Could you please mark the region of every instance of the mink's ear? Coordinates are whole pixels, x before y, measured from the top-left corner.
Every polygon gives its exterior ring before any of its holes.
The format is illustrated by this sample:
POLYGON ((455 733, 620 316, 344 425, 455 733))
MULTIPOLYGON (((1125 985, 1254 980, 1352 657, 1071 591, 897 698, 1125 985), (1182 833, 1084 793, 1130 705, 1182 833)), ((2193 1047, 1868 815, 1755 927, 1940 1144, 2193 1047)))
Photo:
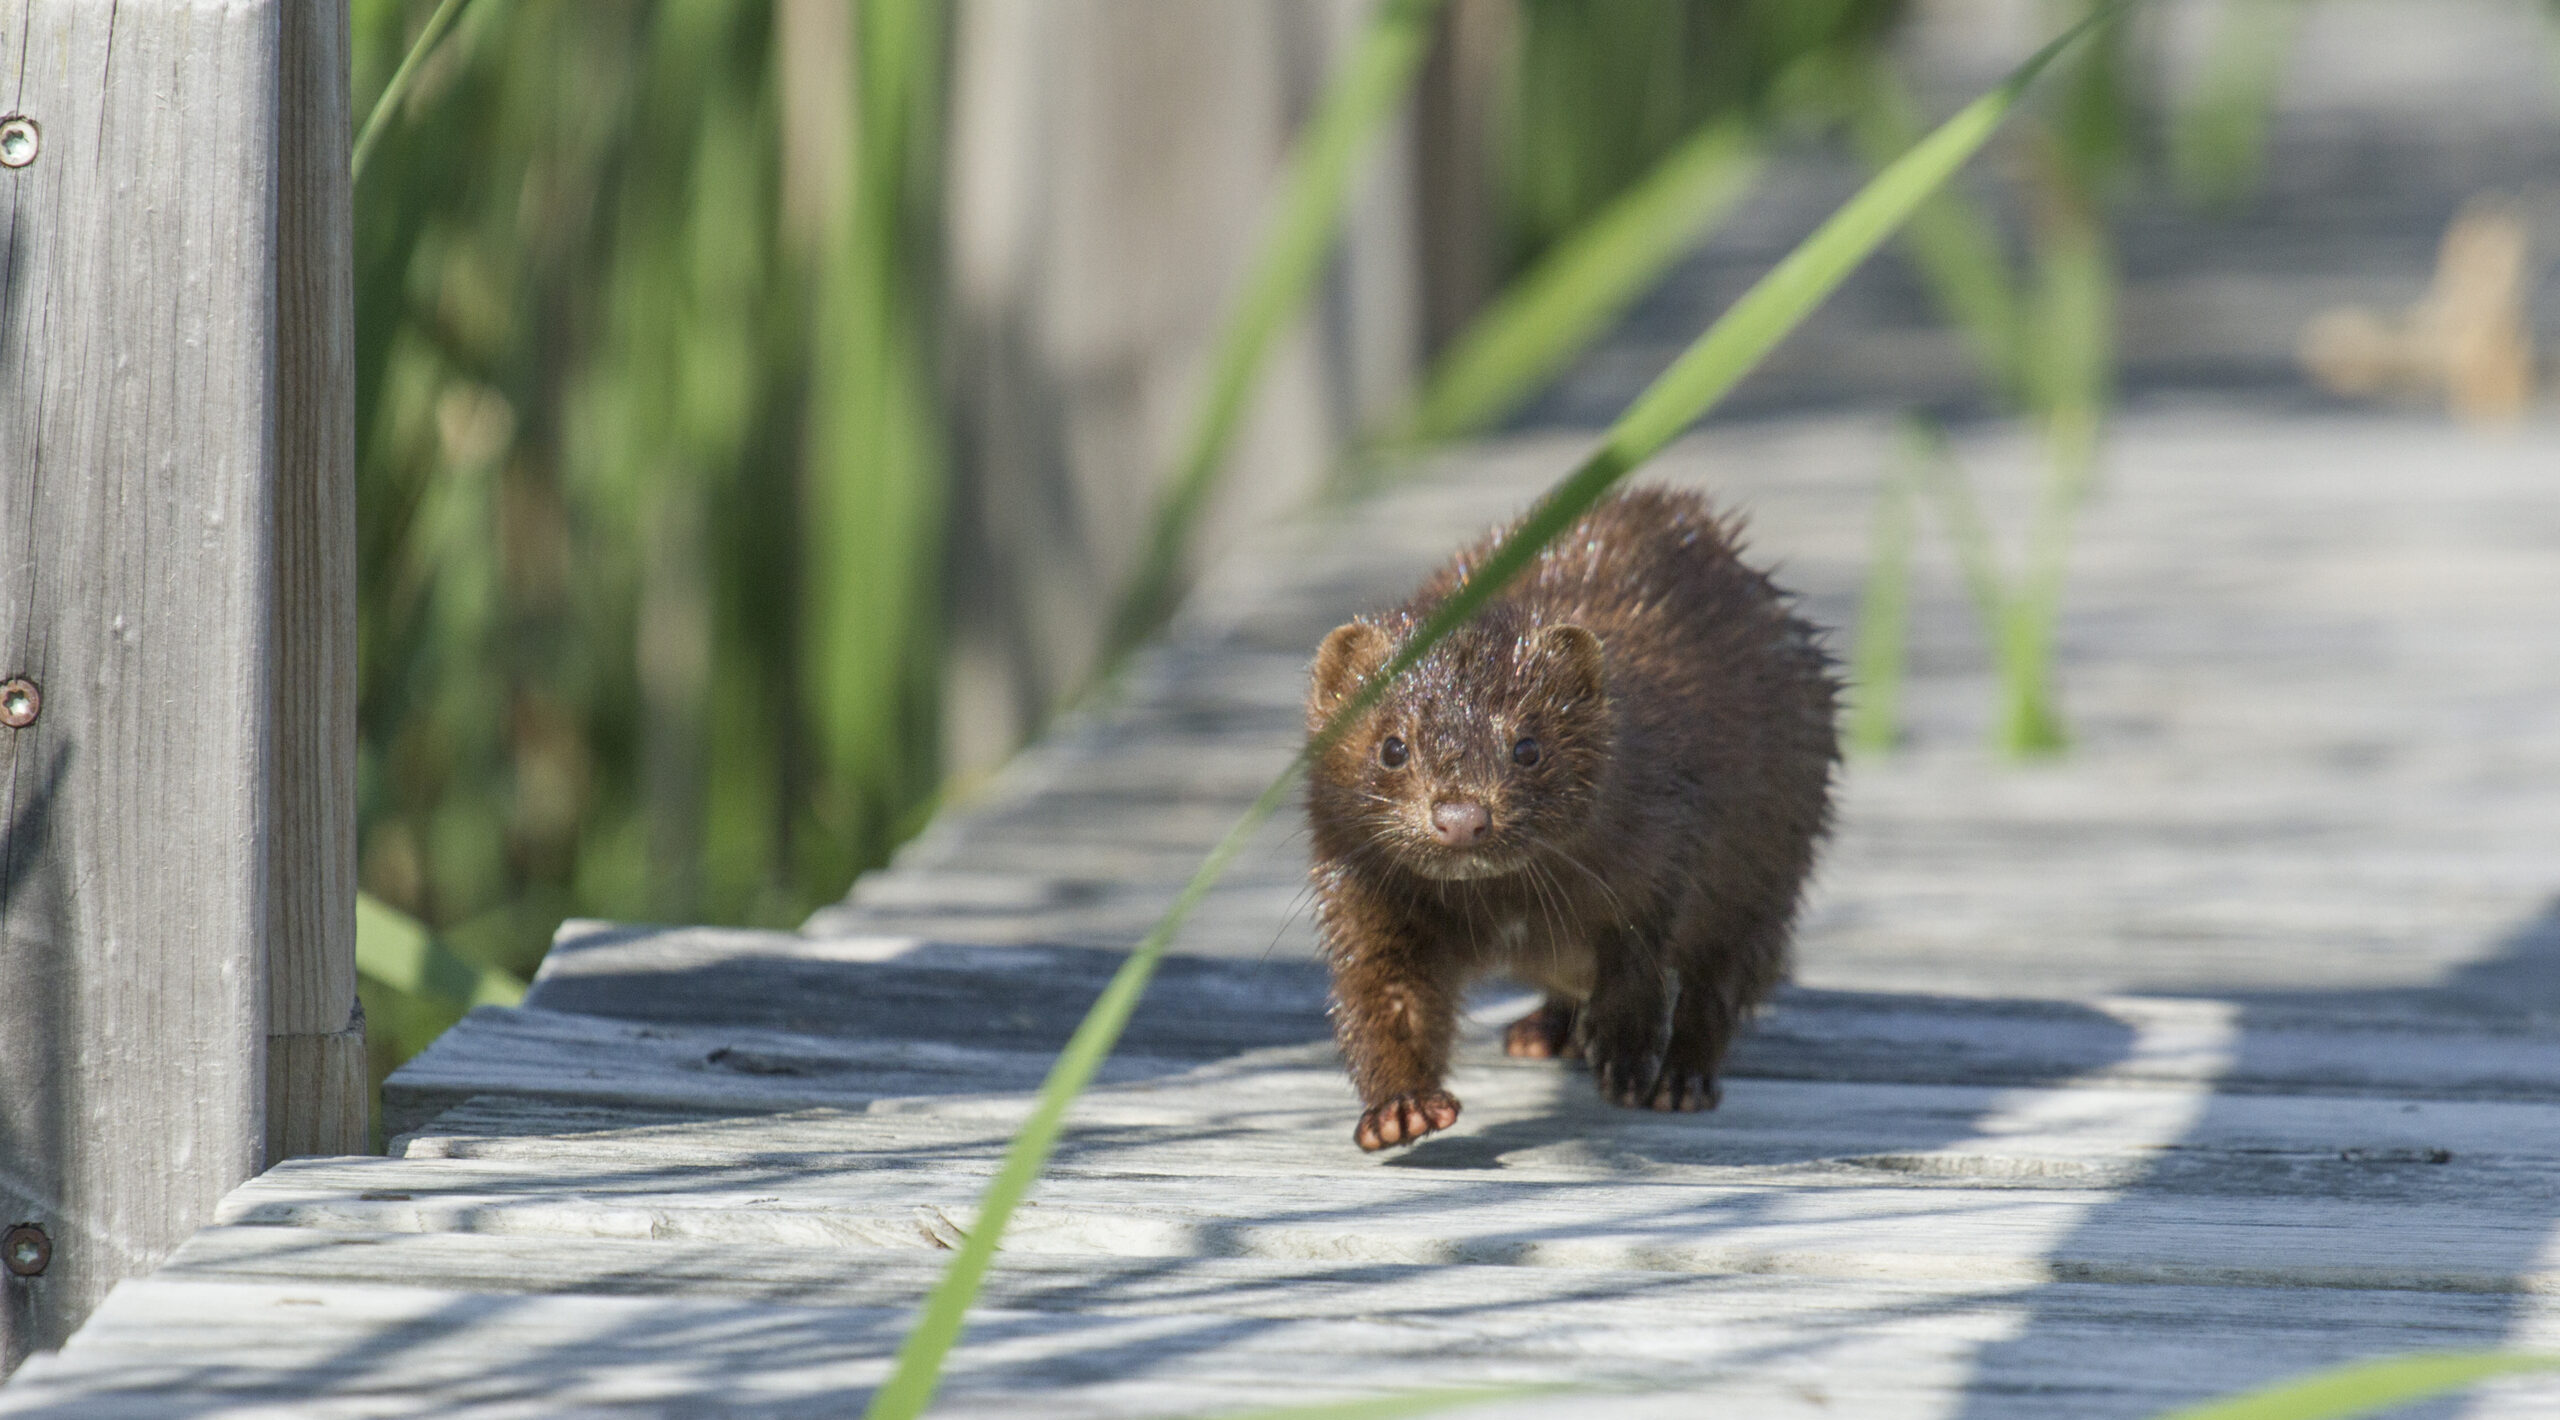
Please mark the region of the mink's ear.
POLYGON ((1310 729, 1320 728, 1352 693, 1388 659, 1392 644, 1384 631, 1368 622, 1352 621, 1337 628, 1326 637, 1317 654, 1312 671, 1312 687, 1308 705, 1310 729))
POLYGON ((1596 635, 1581 626, 1566 624, 1547 627, 1536 633, 1534 647, 1548 674, 1567 699, 1578 701, 1602 699, 1605 688, 1605 659, 1602 645, 1596 635))

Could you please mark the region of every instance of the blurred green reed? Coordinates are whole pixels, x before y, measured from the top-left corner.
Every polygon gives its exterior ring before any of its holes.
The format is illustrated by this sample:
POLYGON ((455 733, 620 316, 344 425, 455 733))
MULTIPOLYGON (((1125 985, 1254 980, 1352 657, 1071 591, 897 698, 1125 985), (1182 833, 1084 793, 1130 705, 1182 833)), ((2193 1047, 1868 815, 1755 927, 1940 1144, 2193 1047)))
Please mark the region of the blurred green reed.
POLYGON ((1521 0, 1511 98, 1505 109, 1499 180, 1504 234, 1517 270, 1576 232, 1674 151, 1713 122, 1735 118, 1765 124, 1791 107, 1791 88, 1842 56, 1872 53, 1907 9, 1904 0, 1703 0, 1631 5, 1614 0, 1521 0))
POLYGON ((1918 534, 1916 485, 1923 462, 1929 457, 1925 431, 1916 417, 1905 417, 1903 444, 1905 466, 1888 470, 1879 490, 1871 533, 1869 569, 1854 631, 1849 678, 1852 689, 1843 739, 1849 753, 1870 757, 1891 751, 1900 735, 1899 696, 1908 643, 1910 565, 1918 534))
POLYGON ((1413 406, 1348 465, 1354 478, 1364 478, 1374 457, 1395 457, 1493 425, 1598 336, 1681 256, 1694 249, 1746 196, 1762 165, 1761 147, 1748 126, 1736 117, 1709 121, 1509 284, 1453 341, 1428 372, 1413 406))
POLYGON ((2310 0, 2226 0, 2204 69, 2188 101, 2175 111, 2169 135, 2170 170, 2189 199, 2217 207, 2235 204, 2256 186, 2265 132, 2289 52, 2310 0))
MULTIPOLYGON (((2105 213, 2136 171, 2149 104, 2137 88, 2126 27, 2115 27, 2081 52, 2053 107, 2026 125, 2013 190, 2027 212, 2024 270, 2012 263, 1989 212, 1959 188, 1944 192, 1905 229, 1904 247, 1944 315, 1966 333, 1991 395, 2036 426, 2045 448, 2045 470, 2029 513, 2021 569, 2013 581, 2000 575, 1991 535, 1941 434, 1931 433, 1920 465, 1993 654, 1999 692, 1989 740, 2012 759, 2059 753, 2070 738, 2056 699, 2056 646, 2074 522, 2098 480, 2105 430, 2115 399, 2115 309, 2120 282, 2105 213)), ((2168 104, 2167 175, 2191 200, 2228 207, 2253 186, 2286 52, 2307 0, 2229 0, 2194 87, 2168 104)), ((1860 629, 1851 743, 1863 752, 1877 752, 1895 742, 1912 547, 1889 538, 1917 539, 1917 526, 1891 506, 1908 497, 1903 472, 1886 473, 1867 607, 1891 623, 1860 629)), ((1916 106, 1889 70, 1878 66, 1852 86, 1851 135, 1872 163, 1917 130, 1916 106)))
POLYGON ((1380 463, 1492 427, 1531 396, 1740 207, 1759 175, 1773 131, 1839 101, 1832 88, 1876 59, 1904 0, 1819 0, 1815 3, 1715 0, 1633 7, 1604 0, 1523 0, 1504 121, 1498 221, 1513 277, 1432 363, 1412 404, 1347 460, 1343 488, 1355 493, 1373 485, 1380 463))
MULTIPOLYGON (((1523 32, 1515 52, 1507 121, 1506 210, 1495 216, 1523 269, 1433 363, 1412 406, 1342 459, 1335 492, 1365 492, 1381 462, 1486 428, 1513 409, 1595 338, 1741 202, 1761 166, 1764 129, 1804 102, 1786 91, 1872 51, 1902 9, 1903 0, 1828 0, 1780 5, 1711 0, 1634 7, 1610 0, 1522 0, 1523 32)), ((1172 610, 1194 529, 1215 490, 1255 376, 1272 341, 1303 308, 1336 227, 1358 156, 1398 111, 1424 55, 1440 0, 1383 0, 1291 151, 1273 224, 1212 355, 1212 374, 1156 512, 1142 560, 1118 602, 1104 670, 1141 642, 1172 610)))
POLYGON ((1331 80, 1287 159, 1276 213, 1213 352, 1210 378, 1157 508, 1137 570, 1118 601, 1102 658, 1105 670, 1132 651, 1170 614, 1179 595, 1181 570, 1271 345, 1303 309, 1335 236, 1356 161, 1400 108, 1430 44, 1432 22, 1442 0, 1382 0, 1331 80))
POLYGON ((567 914, 791 925, 882 856, 933 788, 942 475, 922 291, 929 291, 943 17, 933 0, 862 0, 811 36, 785 37, 771 0, 483 0, 425 46, 415 40, 454 0, 354 0, 355 93, 361 114, 413 53, 407 89, 368 134, 357 204, 362 912, 359 939, 379 1068, 407 1056, 471 1001, 456 984, 482 969, 526 977, 567 914), (460 964, 385 978, 411 936, 460 964))
MULTIPOLYGON (((2136 146, 2136 107, 2126 26, 2112 26, 2076 54, 2051 103, 2023 125, 2017 192, 2027 210, 2025 270, 2015 267, 1989 214, 1957 187, 1943 191, 1904 234, 1904 248, 1942 312, 1967 335, 1990 395, 2037 427, 2046 454, 2016 578, 2002 578, 1988 529, 1942 436, 1933 429, 1907 443, 1949 535, 1992 653, 1999 691, 1989 737, 1995 749, 2017 760, 2055 754, 2068 747, 2068 732, 2056 699, 2055 660, 2072 529, 2096 478, 2114 395, 2116 270, 2102 205, 2123 184, 2136 146)), ((1902 619, 1887 627, 1860 630, 1851 744, 1866 753, 1895 743, 1912 548, 1878 541, 1866 607, 1902 619)), ((1857 87, 1850 132, 1870 161, 1894 148, 1916 124, 1916 106, 1889 73, 1878 68, 1857 87)), ((1918 537, 1916 522, 1879 513, 1879 536, 1918 537)), ((1899 473, 1889 473, 1882 499, 1904 498, 1899 473)))

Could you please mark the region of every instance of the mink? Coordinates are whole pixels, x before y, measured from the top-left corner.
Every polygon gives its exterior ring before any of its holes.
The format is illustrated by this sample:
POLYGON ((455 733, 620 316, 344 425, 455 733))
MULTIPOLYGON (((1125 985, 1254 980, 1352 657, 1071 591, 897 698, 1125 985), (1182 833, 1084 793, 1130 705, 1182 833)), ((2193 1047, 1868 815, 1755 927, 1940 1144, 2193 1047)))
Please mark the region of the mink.
MULTIPOLYGON (((1434 648, 1313 762, 1306 799, 1321 943, 1331 971, 1335 1032, 1364 1109, 1353 1136, 1364 1151, 1411 1141, 1454 1124, 1461 1104, 1443 1087, 1462 993, 1473 979, 1500 972, 1546 992, 1543 1003, 1504 1033, 1511 1056, 1583 1058, 1603 1096, 1621 1105, 1685 1111, 1716 1107, 1719 1068, 1738 1027, 1784 976, 1797 901, 1829 822, 1838 687, 1817 628, 1795 612, 1793 599, 1740 557, 1739 526, 1692 493, 1640 486, 1605 499, 1549 544, 1513 582, 1434 648)), ((1462 551, 1396 610, 1358 617, 1325 637, 1313 665, 1307 712, 1310 737, 1484 563, 1503 531, 1462 551)))

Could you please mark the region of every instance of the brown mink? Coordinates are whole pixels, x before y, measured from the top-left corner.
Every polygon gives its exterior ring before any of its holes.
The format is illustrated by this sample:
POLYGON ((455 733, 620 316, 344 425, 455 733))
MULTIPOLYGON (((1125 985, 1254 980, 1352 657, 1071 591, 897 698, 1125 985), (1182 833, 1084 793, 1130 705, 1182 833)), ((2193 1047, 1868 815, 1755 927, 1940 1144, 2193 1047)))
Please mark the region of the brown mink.
MULTIPOLYGON (((1513 1056, 1581 1055, 1608 1099, 1680 1111, 1715 1107, 1718 1068, 1738 1024, 1783 976, 1797 900, 1828 822, 1837 687, 1813 626, 1792 612, 1789 597, 1738 557, 1737 529, 1692 493, 1638 487, 1609 497, 1552 542, 1508 588, 1434 649, 1313 765, 1307 796, 1321 939, 1332 970, 1335 1030, 1365 1110, 1353 1135, 1364 1150, 1410 1141, 1455 1123, 1460 1103, 1443 1088, 1461 994, 1473 978, 1500 971, 1546 991, 1545 1003, 1506 1032, 1513 1056)), ((1325 638, 1312 668, 1310 735, 1492 551, 1499 533, 1462 552, 1396 610, 1347 622, 1325 638)))

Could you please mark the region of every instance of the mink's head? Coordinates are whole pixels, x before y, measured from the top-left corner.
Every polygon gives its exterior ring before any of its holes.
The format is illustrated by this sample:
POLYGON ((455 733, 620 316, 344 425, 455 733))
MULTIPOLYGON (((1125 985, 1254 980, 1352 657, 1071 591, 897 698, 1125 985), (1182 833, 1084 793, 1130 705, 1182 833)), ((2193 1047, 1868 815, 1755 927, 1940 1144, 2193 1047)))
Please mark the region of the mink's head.
MULTIPOLYGON (((1320 854, 1340 854, 1442 880, 1485 878, 1519 870, 1542 848, 1561 849, 1588 823, 1610 747, 1603 649, 1596 635, 1578 625, 1539 625, 1518 609, 1496 604, 1438 644, 1317 760, 1312 771, 1308 803, 1320 854)), ((1414 623, 1397 616, 1394 630, 1366 618, 1348 623, 1328 635, 1316 658, 1308 709, 1311 736, 1387 661, 1414 623)))

